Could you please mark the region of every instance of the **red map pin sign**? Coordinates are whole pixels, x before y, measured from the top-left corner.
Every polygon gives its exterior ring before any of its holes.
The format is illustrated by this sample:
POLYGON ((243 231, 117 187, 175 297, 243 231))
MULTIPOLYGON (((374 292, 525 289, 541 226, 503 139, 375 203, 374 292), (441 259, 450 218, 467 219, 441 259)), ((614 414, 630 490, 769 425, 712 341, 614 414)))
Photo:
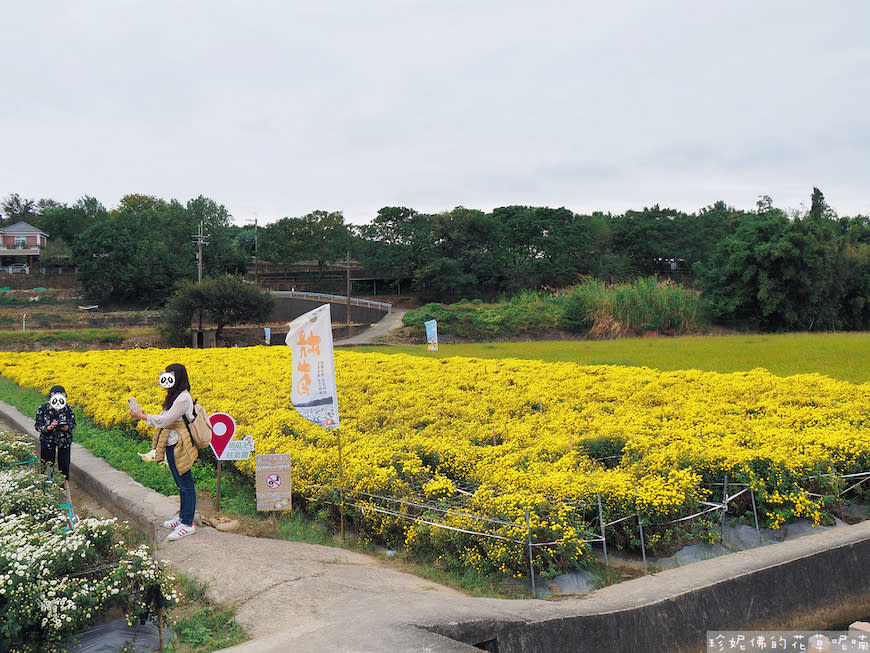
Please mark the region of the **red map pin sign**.
POLYGON ((209 420, 212 426, 213 433, 211 441, 211 447, 217 459, 220 460, 223 453, 234 434, 236 429, 235 421, 231 416, 225 413, 218 412, 209 416, 209 420))

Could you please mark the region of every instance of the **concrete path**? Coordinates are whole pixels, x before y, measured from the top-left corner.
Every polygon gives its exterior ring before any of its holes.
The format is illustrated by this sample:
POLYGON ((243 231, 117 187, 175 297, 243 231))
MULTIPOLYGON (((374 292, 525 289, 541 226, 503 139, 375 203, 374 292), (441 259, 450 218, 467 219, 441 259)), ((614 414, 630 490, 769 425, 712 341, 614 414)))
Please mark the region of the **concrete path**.
POLYGON ((341 340, 334 341, 334 346, 373 344, 377 344, 385 338, 402 328, 402 318, 407 311, 406 309, 401 309, 393 308, 390 312, 379 321, 369 328, 362 332, 341 340))
MULTIPOLYGON (((787 610, 778 601, 746 602, 747 595, 773 588, 805 607, 824 592, 836 592, 838 602, 853 612, 867 608, 849 597, 863 591, 864 561, 870 552, 870 521, 706 561, 613 585, 583 597, 558 601, 477 599, 397 570, 381 558, 336 548, 225 533, 206 527, 175 543, 163 539, 168 531, 157 526, 161 537, 157 555, 175 569, 206 584, 209 599, 237 609, 237 623, 251 635, 252 641, 225 650, 249 653, 287 652, 475 652, 496 640, 501 651, 639 651, 637 642, 647 642, 646 651, 698 649, 657 645, 650 638, 654 633, 670 642, 703 640, 703 632, 713 624, 731 624, 733 630, 755 622, 748 617, 768 611, 766 624, 787 610), (477 647, 428 631, 427 626, 456 634, 477 647), (842 591, 850 578, 860 585, 859 590, 842 591), (821 554, 828 562, 816 568, 811 561, 821 554), (754 574, 766 575, 759 586, 753 585, 754 574), (802 565, 798 574, 790 570, 794 564, 802 565)), ((152 491, 73 444, 71 479, 114 513, 149 529, 177 511, 176 501, 152 491)), ((0 401, 0 419, 34 438, 33 418, 0 401)), ((806 629, 823 627, 824 621, 806 629)))

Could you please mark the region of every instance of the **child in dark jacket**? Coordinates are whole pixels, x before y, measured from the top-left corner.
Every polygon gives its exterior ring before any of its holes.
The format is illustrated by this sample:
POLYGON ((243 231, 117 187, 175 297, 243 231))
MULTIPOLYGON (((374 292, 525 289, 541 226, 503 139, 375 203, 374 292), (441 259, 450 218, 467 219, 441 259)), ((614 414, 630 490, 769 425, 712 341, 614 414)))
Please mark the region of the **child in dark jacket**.
POLYGON ((54 385, 49 392, 49 401, 38 408, 35 419, 35 429, 39 433, 40 443, 40 458, 47 463, 56 464, 59 471, 63 474, 65 478, 69 478, 70 469, 71 446, 73 438, 73 431, 76 425, 73 411, 67 402, 65 389, 59 385, 54 385))

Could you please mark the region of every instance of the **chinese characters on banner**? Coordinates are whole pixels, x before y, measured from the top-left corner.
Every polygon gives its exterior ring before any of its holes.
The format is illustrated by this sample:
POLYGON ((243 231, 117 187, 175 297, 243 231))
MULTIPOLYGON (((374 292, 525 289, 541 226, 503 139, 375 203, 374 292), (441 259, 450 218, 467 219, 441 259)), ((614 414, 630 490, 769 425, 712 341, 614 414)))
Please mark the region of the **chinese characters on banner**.
POLYGON ((297 318, 290 323, 285 342, 292 349, 292 381, 291 402, 301 416, 328 429, 335 429, 339 427, 339 422, 332 339, 330 305, 325 304, 297 318))
POLYGON ((427 351, 438 351, 437 322, 435 319, 424 322, 424 324, 426 331, 426 339, 428 344, 427 351))

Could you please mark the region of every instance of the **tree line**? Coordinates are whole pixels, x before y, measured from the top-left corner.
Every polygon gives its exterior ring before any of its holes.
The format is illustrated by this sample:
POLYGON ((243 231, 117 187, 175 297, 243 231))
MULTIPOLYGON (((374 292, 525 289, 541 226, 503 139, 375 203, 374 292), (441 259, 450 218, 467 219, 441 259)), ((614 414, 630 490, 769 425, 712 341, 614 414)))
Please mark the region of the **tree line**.
POLYGON ((13 194, 0 203, 3 226, 24 219, 51 236, 42 258, 46 263, 67 259, 75 262, 84 294, 94 299, 157 305, 164 303, 179 282, 196 278, 199 265, 193 238, 202 223, 208 244, 203 247, 203 276, 245 273, 255 259, 285 265, 307 261, 323 269, 350 256, 373 275, 434 301, 508 296, 525 289, 560 288, 588 278, 613 283, 654 275, 676 277, 693 282, 708 304, 715 321, 767 330, 867 329, 870 325, 870 220, 867 216, 837 217, 818 188, 813 188, 809 209, 788 213, 776 207, 768 196, 760 198, 754 210, 738 210, 720 201, 691 214, 656 206, 618 214, 596 212, 581 215, 564 208, 506 206, 488 212, 460 207, 432 215, 404 207, 383 207, 367 225, 348 225, 341 212, 315 211, 301 217, 285 217, 260 227, 254 224, 235 226, 225 206, 201 196, 184 204, 144 195, 126 195, 115 209, 107 210, 94 198, 86 196, 70 206, 48 200, 27 200, 13 194))

